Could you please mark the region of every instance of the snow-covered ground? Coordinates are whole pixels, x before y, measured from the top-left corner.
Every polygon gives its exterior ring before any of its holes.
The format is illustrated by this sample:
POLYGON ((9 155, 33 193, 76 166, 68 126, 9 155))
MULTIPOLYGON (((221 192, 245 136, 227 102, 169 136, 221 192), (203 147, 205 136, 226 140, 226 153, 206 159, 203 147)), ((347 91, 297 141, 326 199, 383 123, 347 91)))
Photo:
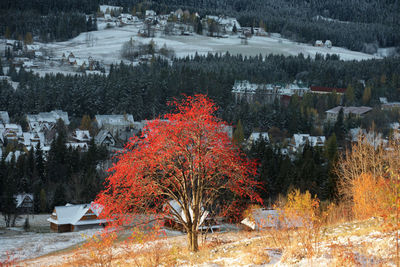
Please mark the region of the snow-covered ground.
MULTIPOLYGON (((346 60, 359 60, 375 58, 379 57, 338 47, 327 48, 323 47, 315 47, 311 45, 301 43, 297 43, 280 37, 276 34, 272 34, 271 37, 259 37, 255 36, 249 39, 247 45, 242 44, 241 39, 236 35, 229 36, 228 38, 212 38, 205 36, 198 35, 186 36, 165 36, 160 33, 156 33, 156 37, 152 38, 157 45, 161 47, 165 44, 169 47, 174 49, 178 57, 183 57, 188 55, 212 53, 223 53, 228 52, 232 54, 241 54, 245 56, 265 55, 270 54, 296 55, 300 53, 314 57, 317 53, 324 54, 339 54, 341 59, 346 60)), ((108 29, 102 29, 104 22, 99 22, 99 28, 101 30, 88 33, 82 33, 74 39, 64 42, 53 43, 45 45, 46 48, 52 50, 56 57, 61 57, 62 53, 72 52, 76 57, 83 58, 87 58, 91 56, 97 60, 101 60, 106 64, 117 63, 121 60, 120 51, 123 44, 131 38, 144 43, 149 42, 151 38, 142 38, 137 35, 141 26, 130 25, 122 27, 116 27, 108 29)))

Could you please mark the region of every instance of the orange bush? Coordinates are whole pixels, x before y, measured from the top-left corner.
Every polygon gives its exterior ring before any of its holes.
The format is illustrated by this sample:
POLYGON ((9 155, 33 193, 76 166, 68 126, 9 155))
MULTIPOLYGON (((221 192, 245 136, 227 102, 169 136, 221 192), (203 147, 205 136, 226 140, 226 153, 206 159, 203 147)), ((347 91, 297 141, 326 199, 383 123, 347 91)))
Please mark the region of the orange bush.
POLYGON ((390 200, 387 196, 390 196, 390 187, 387 182, 385 178, 381 177, 374 178, 371 174, 367 174, 363 173, 352 181, 351 186, 351 190, 353 198, 353 212, 355 217, 359 219, 364 219, 369 218, 373 216, 379 216, 383 214, 381 213, 386 213, 390 200))

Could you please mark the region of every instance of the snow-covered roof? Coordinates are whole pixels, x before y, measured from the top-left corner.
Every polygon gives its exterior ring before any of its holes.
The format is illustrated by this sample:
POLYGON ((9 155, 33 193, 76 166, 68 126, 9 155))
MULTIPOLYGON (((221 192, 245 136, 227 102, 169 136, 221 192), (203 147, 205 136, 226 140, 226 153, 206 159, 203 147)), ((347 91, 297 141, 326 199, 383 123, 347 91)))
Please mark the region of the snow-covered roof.
POLYGON ((341 111, 339 110, 343 108, 343 113, 346 115, 350 113, 352 114, 361 115, 366 113, 372 110, 372 108, 370 107, 364 106, 356 107, 352 106, 348 107, 338 106, 336 107, 326 111, 326 113, 337 114, 341 111))
POLYGON ((294 227, 300 227, 303 225, 300 219, 294 219, 288 220, 283 214, 278 212, 277 210, 255 209, 252 214, 241 221, 241 223, 249 227, 254 230, 257 230, 265 228, 294 227))
POLYGON ((7 111, 0 111, 0 122, 4 124, 6 124, 10 123, 9 115, 7 111))
POLYGON ((95 118, 98 124, 98 127, 101 128, 106 125, 115 126, 121 126, 125 127, 129 126, 134 123, 133 115, 129 114, 124 114, 126 115, 96 115, 95 118))
POLYGON ((299 147, 304 145, 308 142, 310 146, 314 147, 315 146, 320 146, 324 145, 325 141, 325 136, 311 136, 308 134, 294 134, 293 137, 294 141, 294 145, 295 147, 299 147))
POLYGON ((56 216, 56 219, 51 217, 46 220, 59 225, 69 224, 74 225, 83 225, 90 224, 103 223, 107 220, 99 220, 101 219, 93 220, 84 220, 80 221, 84 215, 88 215, 87 213, 90 209, 94 215, 99 216, 99 215, 103 209, 101 205, 93 203, 88 204, 84 204, 74 205, 68 204, 65 206, 56 206, 52 215, 56 216))
POLYGON ((81 141, 89 141, 91 138, 89 131, 85 130, 81 130, 77 129, 74 133, 73 136, 76 140, 81 141))
POLYGON ((9 123, 4 125, 4 134, 6 135, 11 134, 15 134, 17 138, 18 137, 22 136, 22 127, 20 125, 16 124, 11 124, 9 123))
POLYGON ((115 143, 115 139, 114 138, 110 132, 106 130, 102 130, 96 135, 95 139, 95 143, 99 145, 103 144, 104 140, 108 138, 112 140, 112 143, 115 143))
POLYGON ((67 112, 64 112, 60 110, 54 110, 50 112, 41 112, 37 114, 28 114, 27 117, 27 121, 31 130, 40 131, 41 125, 39 124, 55 124, 58 119, 64 120, 63 121, 65 125, 69 125, 70 123, 67 112))
POLYGON ((146 10, 145 14, 146 18, 148 16, 156 16, 156 12, 153 10, 146 10))
POLYGON ((44 133, 40 132, 23 132, 22 136, 22 140, 19 142, 21 143, 25 146, 36 146, 37 143, 40 142, 42 146, 45 142, 45 140, 44 133))
POLYGON ((33 194, 29 194, 26 193, 22 194, 14 195, 14 197, 17 203, 16 206, 17 208, 20 207, 24 200, 27 199, 33 201, 33 194))
POLYGON ((249 138, 247 139, 252 142, 253 142, 260 139, 261 138, 265 140, 265 141, 269 141, 269 137, 268 132, 252 132, 249 138))
MULTIPOLYGON (((178 202, 174 200, 170 200, 168 203, 172 208, 172 209, 180 215, 182 219, 186 222, 188 218, 186 218, 186 216, 184 212, 178 202)), ((203 212, 201 217, 199 220, 199 224, 198 226, 202 225, 204 221, 207 217, 209 213, 208 211, 204 211, 204 208, 202 208, 202 212, 203 212)), ((193 211, 191 207, 189 209, 189 214, 191 219, 193 219, 193 211)), ((165 203, 164 208, 168 207, 167 203, 166 205, 165 203)), ((172 211, 171 214, 172 215, 173 215, 172 211)), ((173 217, 175 217, 174 215, 173 217)))

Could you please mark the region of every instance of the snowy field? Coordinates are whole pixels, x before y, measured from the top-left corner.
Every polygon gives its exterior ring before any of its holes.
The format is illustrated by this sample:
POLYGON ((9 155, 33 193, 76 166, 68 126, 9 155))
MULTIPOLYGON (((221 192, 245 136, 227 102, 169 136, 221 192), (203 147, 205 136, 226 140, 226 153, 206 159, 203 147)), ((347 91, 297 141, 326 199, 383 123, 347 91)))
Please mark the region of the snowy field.
MULTIPOLYGON (((281 54, 287 56, 302 53, 306 56, 311 55, 313 58, 317 53, 324 54, 339 54, 341 59, 346 60, 361 60, 375 58, 379 57, 350 50, 338 47, 327 48, 323 47, 315 47, 307 44, 297 43, 280 37, 276 34, 272 34, 271 37, 259 37, 255 36, 249 39, 247 45, 242 44, 241 39, 236 35, 229 36, 228 38, 212 38, 205 36, 198 35, 188 36, 165 36, 160 33, 156 33, 156 37, 152 38, 157 45, 161 47, 165 44, 169 47, 174 49, 177 57, 182 57, 195 54, 196 52, 200 54, 215 53, 223 53, 228 52, 232 54, 241 54, 245 56, 249 56, 275 54, 281 54)), ((82 33, 74 39, 64 42, 53 43, 45 45, 47 49, 51 49, 56 57, 61 57, 63 53, 73 52, 76 57, 83 58, 87 58, 91 56, 97 60, 101 60, 106 64, 117 63, 121 61, 120 52, 123 43, 131 38, 144 43, 150 42, 150 38, 143 38, 137 36, 140 26, 130 25, 122 27, 116 27, 109 29, 105 29, 104 22, 99 22, 99 28, 101 30, 88 33, 82 33)))
POLYGON ((67 233, 51 233, 47 219, 51 215, 47 214, 42 214, 40 215, 29 215, 29 222, 31 227, 29 231, 25 232, 22 227, 24 223, 26 216, 22 216, 17 222, 16 227, 10 228, 5 228, 4 221, 1 217, 0 224, 0 262, 4 261, 7 257, 7 253, 14 258, 20 260, 38 257, 49 253, 67 248, 77 244, 85 240, 84 235, 90 236, 99 231, 99 229, 95 229, 77 232, 67 233))

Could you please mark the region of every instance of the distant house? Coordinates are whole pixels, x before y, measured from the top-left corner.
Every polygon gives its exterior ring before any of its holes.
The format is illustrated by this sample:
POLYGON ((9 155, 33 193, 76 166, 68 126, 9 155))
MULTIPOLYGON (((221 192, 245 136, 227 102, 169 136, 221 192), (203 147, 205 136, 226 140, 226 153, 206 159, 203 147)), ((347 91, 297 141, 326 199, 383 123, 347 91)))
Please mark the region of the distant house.
POLYGON ((92 202, 93 203, 87 204, 74 205, 68 204, 65 206, 56 206, 53 211, 50 218, 46 219, 50 224, 50 228, 52 231, 61 233, 64 232, 71 232, 100 227, 106 225, 106 220, 98 218, 103 208, 103 207, 99 205, 92 202))
POLYGON ((269 142, 269 137, 268 132, 252 132, 247 141, 251 144, 251 143, 255 143, 257 141, 262 139, 267 142, 269 142))
POLYGON ((46 142, 45 141, 45 137, 43 132, 23 132, 22 136, 19 139, 19 143, 23 145, 27 150, 34 149, 37 145, 39 142, 41 145, 42 148, 46 142))
POLYGON ((71 148, 75 150, 77 150, 81 152, 87 152, 88 150, 88 144, 85 142, 67 142, 66 145, 67 148, 71 148))
POLYGON ((323 47, 324 45, 323 41, 321 40, 316 40, 315 45, 313 46, 319 47, 323 47))
POLYGON ((95 117, 98 129, 108 130, 111 134, 117 137, 120 133, 124 131, 128 131, 132 128, 134 127, 135 122, 133 116, 130 114, 125 114, 123 115, 96 115, 95 117))
POLYGON ((326 46, 324 47, 331 48, 332 48, 332 42, 330 40, 326 40, 324 45, 326 46))
POLYGON ((356 118, 360 118, 364 116, 364 115, 372 110, 372 109, 373 108, 364 106, 356 107, 352 107, 354 106, 348 107, 338 106, 336 107, 326 111, 327 116, 327 120, 332 122, 336 121, 339 113, 341 109, 343 109, 344 117, 347 118, 351 114, 355 116, 356 118))
POLYGON ((155 11, 153 10, 146 10, 145 15, 147 17, 155 17, 157 15, 155 11))
POLYGON ((7 111, 0 111, 0 123, 5 124, 9 124, 10 122, 9 115, 7 111))
POLYGON ((71 137, 74 141, 79 142, 86 142, 86 143, 90 141, 91 137, 89 131, 85 130, 80 130, 78 129, 73 132, 71 137))
POLYGON ((323 94, 327 94, 335 92, 336 93, 340 94, 344 94, 345 93, 347 89, 345 88, 338 88, 330 87, 314 86, 310 86, 311 93, 323 94))
POLYGON ((26 193, 22 194, 14 195, 14 197, 16 201, 16 208, 19 214, 30 214, 34 212, 34 204, 33 202, 34 198, 33 194, 27 194, 26 193))
POLYGON ((18 140, 22 135, 23 134, 21 126, 17 124, 6 124, 4 125, 4 129, 3 136, 8 140, 13 140, 18 141, 18 140))
POLYGON ((292 152, 301 152, 306 144, 310 145, 312 147, 320 147, 324 146, 325 142, 325 136, 311 136, 308 134, 294 134, 289 145, 290 148, 292 152))
POLYGON ((387 110, 395 109, 396 108, 400 108, 400 102, 389 102, 386 97, 381 97, 379 98, 381 105, 382 109, 387 110))
POLYGON ((95 140, 96 145, 98 145, 105 146, 110 148, 115 146, 117 142, 116 141, 116 140, 111 133, 107 130, 102 130, 96 135, 95 140))
POLYGON ((30 114, 26 115, 27 122, 30 130, 32 132, 39 132, 52 129, 60 118, 63 121, 66 126, 68 126, 70 122, 68 117, 68 113, 60 110, 54 110, 50 112, 41 112, 37 114, 30 114))
POLYGON ((252 230, 259 230, 269 228, 291 228, 302 227, 303 223, 301 218, 294 218, 288 219, 283 213, 276 210, 262 209, 256 209, 241 221, 244 226, 252 230))
POLYGON ((251 83, 246 80, 242 81, 235 81, 232 89, 232 93, 234 97, 236 102, 245 101, 250 103, 256 101, 267 103, 273 103, 276 98, 283 100, 284 96, 292 97, 293 95, 297 95, 301 97, 307 92, 311 90, 300 81, 294 81, 293 83, 285 84, 261 84, 251 83))

